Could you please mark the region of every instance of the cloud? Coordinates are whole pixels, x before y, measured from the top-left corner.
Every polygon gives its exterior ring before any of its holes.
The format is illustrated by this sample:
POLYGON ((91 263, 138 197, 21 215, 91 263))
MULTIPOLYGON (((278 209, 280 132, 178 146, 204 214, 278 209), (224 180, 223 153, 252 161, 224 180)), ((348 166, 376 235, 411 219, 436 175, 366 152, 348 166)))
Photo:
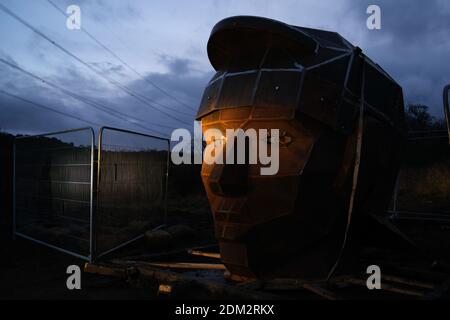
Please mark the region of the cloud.
MULTIPOLYGON (((213 74, 213 71, 202 71, 195 68, 195 61, 184 58, 182 59, 165 55, 161 61, 167 68, 167 72, 163 73, 149 73, 145 75, 143 79, 139 78, 129 83, 129 87, 154 101, 160 105, 155 106, 160 109, 164 109, 160 104, 168 106, 172 109, 179 110, 179 112, 174 114, 177 118, 181 118, 185 121, 192 123, 204 89, 213 74), (174 99, 165 94, 159 89, 152 85, 152 83, 162 89, 170 95, 176 98, 174 99), (181 100, 184 104, 180 104, 177 100, 181 100), (183 105, 187 104, 190 108, 183 105), (189 118, 186 113, 191 115, 189 118)), ((129 102, 134 102, 134 108, 145 109, 150 108, 143 103, 135 102, 137 100, 125 95, 121 100, 121 104, 125 104, 129 102)), ((163 121, 168 121, 172 125, 178 127, 186 125, 175 122, 158 112, 152 111, 154 115, 163 121)))
MULTIPOLYGON (((212 75, 212 73, 192 72, 193 61, 166 56, 164 60, 168 73, 153 73, 145 74, 143 79, 139 78, 123 84, 140 95, 148 98, 147 103, 144 103, 113 86, 106 85, 97 77, 89 77, 72 66, 60 67, 57 74, 47 80, 98 103, 142 121, 140 125, 161 132, 169 134, 171 130, 152 125, 151 123, 170 125, 174 128, 192 126, 196 109, 199 103, 204 87, 212 75), (187 109, 148 83, 153 82, 177 98, 186 102, 192 109, 187 109), (190 125, 180 123, 161 113, 157 109, 168 111, 160 105, 166 105, 181 112, 168 112, 190 125)), ((51 88, 0 63, 0 72, 4 75, 0 82, 0 87, 9 92, 25 98, 97 123, 140 131, 144 131, 142 127, 132 125, 133 119, 128 122, 115 118, 107 114, 64 94, 58 90, 51 88)), ((0 94, 0 104, 3 115, 0 119, 0 128, 16 132, 30 133, 51 131, 79 127, 87 124, 39 108, 7 96, 0 94)), ((123 67, 108 62, 100 64, 109 67, 107 72, 113 75, 115 71, 124 72, 123 67)), ((6 60, 16 63, 11 57, 3 55, 6 60)))
POLYGON ((170 72, 174 74, 184 75, 189 73, 192 69, 192 63, 189 59, 172 57, 164 54, 160 56, 160 62, 164 64, 168 67, 170 72))
POLYGON ((92 63, 88 63, 93 66, 104 74, 107 75, 117 75, 121 77, 122 78, 126 77, 126 70, 124 66, 120 64, 114 64, 110 62, 90 62, 92 63))
MULTIPOLYGON (((392 1, 382 0, 375 3, 381 7, 381 30, 369 30, 365 28, 360 31, 360 45, 365 52, 393 76, 403 88, 406 101, 412 103, 422 103, 428 105, 433 115, 443 118, 442 103, 442 90, 446 83, 450 83, 450 65, 449 61, 450 53, 450 5, 448 1, 437 0, 431 1, 406 0, 392 1)), ((354 23, 360 25, 364 24, 368 16, 365 11, 368 5, 374 2, 369 0, 351 2, 348 7, 354 23)))

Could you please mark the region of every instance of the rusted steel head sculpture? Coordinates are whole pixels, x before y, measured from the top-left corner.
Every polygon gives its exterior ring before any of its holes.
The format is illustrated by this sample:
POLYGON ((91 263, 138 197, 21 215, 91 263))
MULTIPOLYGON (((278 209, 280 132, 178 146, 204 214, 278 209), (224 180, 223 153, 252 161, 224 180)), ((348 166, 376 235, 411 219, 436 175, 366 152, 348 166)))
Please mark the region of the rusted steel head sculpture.
POLYGON ((202 129, 216 128, 224 132, 228 128, 279 129, 279 169, 276 175, 260 176, 260 164, 203 164, 202 177, 214 217, 216 236, 219 240, 221 255, 225 264, 232 274, 254 277, 267 276, 298 276, 325 277, 337 262, 346 237, 348 247, 363 235, 372 222, 367 216, 386 212, 394 185, 399 164, 399 145, 401 140, 404 111, 401 87, 382 69, 337 33, 293 26, 265 18, 238 16, 220 21, 213 29, 208 42, 208 53, 211 64, 217 72, 206 87, 197 116, 202 123, 202 129), (357 184, 354 178, 355 163, 359 166, 357 184), (358 135, 361 139, 358 157, 358 135), (364 118, 358 117, 362 109, 364 118))

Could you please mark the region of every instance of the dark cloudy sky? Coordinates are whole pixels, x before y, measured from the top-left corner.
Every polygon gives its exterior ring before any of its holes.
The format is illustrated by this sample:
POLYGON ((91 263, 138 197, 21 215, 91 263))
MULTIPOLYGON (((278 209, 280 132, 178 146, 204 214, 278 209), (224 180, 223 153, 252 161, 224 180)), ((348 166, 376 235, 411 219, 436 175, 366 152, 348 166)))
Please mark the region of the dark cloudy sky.
MULTIPOLYGON (((10 10, 111 79, 116 80, 149 99, 147 104, 125 93, 88 68, 58 49, 0 10, 0 58, 19 66, 55 84, 129 116, 118 119, 93 108, 0 63, 0 89, 55 109, 95 123, 143 131, 142 126, 166 133, 171 132, 167 127, 155 126, 150 123, 179 128, 191 123, 205 85, 213 73, 207 57, 206 44, 211 29, 220 19, 234 15, 256 15, 268 17, 296 25, 337 31, 355 45, 359 46, 402 85, 407 102, 428 104, 433 115, 442 117, 441 91, 444 85, 450 82, 450 0, 425 1, 417 0, 352 1, 292 0, 191 0, 187 1, 171 0, 83 0, 51 0, 63 9, 74 3, 81 7, 81 25, 142 75, 143 79, 127 68, 80 30, 67 30, 65 17, 46 0, 0 0, 10 10), (381 30, 367 30, 366 25, 366 9, 371 3, 381 6, 381 30), (182 105, 150 85, 149 80, 192 108, 182 105), (169 105, 164 114, 148 105, 163 109, 169 105), (181 119, 183 124, 173 118, 181 119)), ((83 126, 87 123, 44 110, 0 93, 0 130, 16 133, 38 133, 83 126)))

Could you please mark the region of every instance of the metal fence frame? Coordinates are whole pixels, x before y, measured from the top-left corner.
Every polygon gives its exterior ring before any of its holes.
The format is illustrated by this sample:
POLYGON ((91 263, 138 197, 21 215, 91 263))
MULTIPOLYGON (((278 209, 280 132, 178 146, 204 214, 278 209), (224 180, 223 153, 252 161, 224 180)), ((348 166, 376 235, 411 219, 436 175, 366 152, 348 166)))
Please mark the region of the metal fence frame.
MULTIPOLYGON (((37 243, 78 258, 91 262, 103 256, 119 249, 143 237, 143 234, 122 243, 102 253, 98 254, 96 248, 96 242, 97 230, 96 226, 97 214, 97 205, 101 168, 101 158, 103 134, 104 130, 109 130, 119 132, 161 140, 167 142, 167 156, 165 177, 164 204, 164 224, 167 219, 167 205, 170 153, 170 140, 166 138, 145 134, 129 130, 105 126, 100 128, 98 136, 97 160, 95 157, 96 153, 95 138, 95 134, 92 127, 87 127, 28 136, 16 137, 13 144, 13 213, 12 221, 13 227, 13 238, 19 237, 27 239, 37 243), (91 135, 91 140, 90 153, 91 151, 90 162, 91 169, 90 176, 90 202, 89 206, 90 210, 89 226, 90 230, 89 235, 89 255, 87 256, 68 250, 24 234, 17 231, 16 204, 16 141, 20 139, 25 139, 52 136, 54 135, 81 131, 89 131, 91 135), (94 180, 94 170, 97 170, 97 178, 94 180)), ((160 228, 160 225, 154 229, 160 228)))
MULTIPOLYGON (((410 211, 398 210, 397 208, 397 204, 399 188, 401 177, 401 169, 400 169, 397 175, 393 194, 392 201, 392 210, 389 210, 388 213, 393 215, 405 213, 420 214, 424 213, 423 212, 417 211, 410 211)), ((434 134, 435 133, 440 133, 443 135, 432 136, 428 137, 410 138, 406 139, 409 141, 420 140, 426 140, 443 139, 444 137, 444 133, 446 136, 447 132, 448 131, 441 130, 439 131, 426 131, 420 132, 424 134, 430 133, 434 134)), ((449 139, 449 143, 450 145, 450 141, 449 139)))
MULTIPOLYGON (((449 148, 450 146, 450 115, 449 98, 450 84, 444 87, 443 92, 443 106, 445 119, 447 130, 430 130, 410 132, 413 134, 432 134, 428 137, 414 137, 408 138, 408 141, 423 139, 442 139, 445 134, 448 138, 449 148)), ((400 170, 397 176, 394 190, 393 199, 393 208, 389 212, 390 214, 395 215, 403 213, 422 214, 422 212, 413 212, 401 211, 397 210, 397 201, 398 197, 400 174, 400 170)))
POLYGON ((445 119, 447 127, 447 130, 449 142, 450 145, 450 115, 449 98, 450 84, 449 84, 445 86, 443 92, 443 99, 444 111, 445 119))
MULTIPOLYGON (((105 130, 115 131, 149 138, 152 138, 167 142, 167 153, 166 168, 165 179, 166 179, 164 199, 164 224, 167 220, 167 205, 168 183, 169 173, 170 151, 170 139, 160 137, 142 133, 124 129, 102 126, 99 131, 98 147, 97 166, 97 179, 96 183, 97 187, 96 194, 96 201, 98 201, 99 195, 99 191, 102 163, 102 157, 101 157, 103 142, 103 134, 105 130)), ((98 253, 96 247, 97 232, 94 227, 94 246, 95 258, 99 258, 119 249, 131 243, 144 237, 144 234, 139 235, 112 248, 102 253, 98 253)), ((94 219, 94 226, 96 223, 96 219, 94 219)), ((158 226, 154 229, 160 228, 162 226, 158 226)))
POLYGON ((15 137, 13 145, 13 233, 14 237, 18 236, 32 241, 46 246, 65 253, 91 262, 93 261, 92 246, 93 245, 92 230, 90 231, 89 248, 90 254, 86 256, 71 251, 32 237, 19 232, 17 232, 16 225, 16 156, 16 140, 53 136, 58 134, 73 133, 71 132, 89 131, 91 135, 91 157, 90 164, 91 168, 90 179, 90 227, 92 228, 92 224, 94 217, 93 199, 94 183, 94 166, 95 138, 93 127, 84 127, 75 129, 53 132, 29 136, 15 137))

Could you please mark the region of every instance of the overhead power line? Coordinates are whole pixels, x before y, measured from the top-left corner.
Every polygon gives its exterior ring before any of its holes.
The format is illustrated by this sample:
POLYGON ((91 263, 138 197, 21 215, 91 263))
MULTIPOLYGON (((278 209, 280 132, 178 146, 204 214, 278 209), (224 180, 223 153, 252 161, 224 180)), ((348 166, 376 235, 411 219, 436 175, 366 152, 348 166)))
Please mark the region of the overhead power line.
POLYGON ((8 92, 1 89, 0 88, 0 93, 14 98, 35 106, 36 107, 50 111, 66 117, 67 117, 90 124, 90 125, 99 126, 101 127, 101 125, 95 122, 88 120, 82 118, 53 108, 47 106, 27 99, 13 94, 8 92))
MULTIPOLYGON (((165 90, 143 75, 132 66, 114 52, 90 33, 86 28, 79 26, 81 31, 83 32, 90 38, 106 51, 119 61, 130 70, 140 77, 144 81, 158 90, 185 108, 189 109, 191 111, 197 111, 187 104, 165 90)), ((64 11, 51 0, 47 0, 55 9, 67 18, 68 16, 64 11)))
POLYGON ((62 51, 100 76, 112 84, 136 99, 146 105, 155 110, 156 110, 170 118, 184 124, 191 126, 192 124, 185 121, 167 112, 156 107, 148 102, 146 98, 130 89, 125 86, 118 81, 111 79, 95 68, 71 52, 54 41, 21 18, 1 3, 0 4, 0 9, 43 38, 62 51))
MULTIPOLYGON (((141 128, 145 130, 165 136, 168 135, 161 132, 147 127, 134 122, 132 121, 141 122, 141 120, 131 117, 126 114, 113 109, 82 96, 64 88, 30 72, 0 57, 0 62, 5 64, 12 68, 21 72, 32 78, 53 88, 57 89, 67 95, 75 99, 91 106, 98 110, 106 113, 113 117, 123 120, 133 125, 141 128)), ((171 127, 154 123, 150 123, 150 124, 171 129, 174 129, 171 127)))

